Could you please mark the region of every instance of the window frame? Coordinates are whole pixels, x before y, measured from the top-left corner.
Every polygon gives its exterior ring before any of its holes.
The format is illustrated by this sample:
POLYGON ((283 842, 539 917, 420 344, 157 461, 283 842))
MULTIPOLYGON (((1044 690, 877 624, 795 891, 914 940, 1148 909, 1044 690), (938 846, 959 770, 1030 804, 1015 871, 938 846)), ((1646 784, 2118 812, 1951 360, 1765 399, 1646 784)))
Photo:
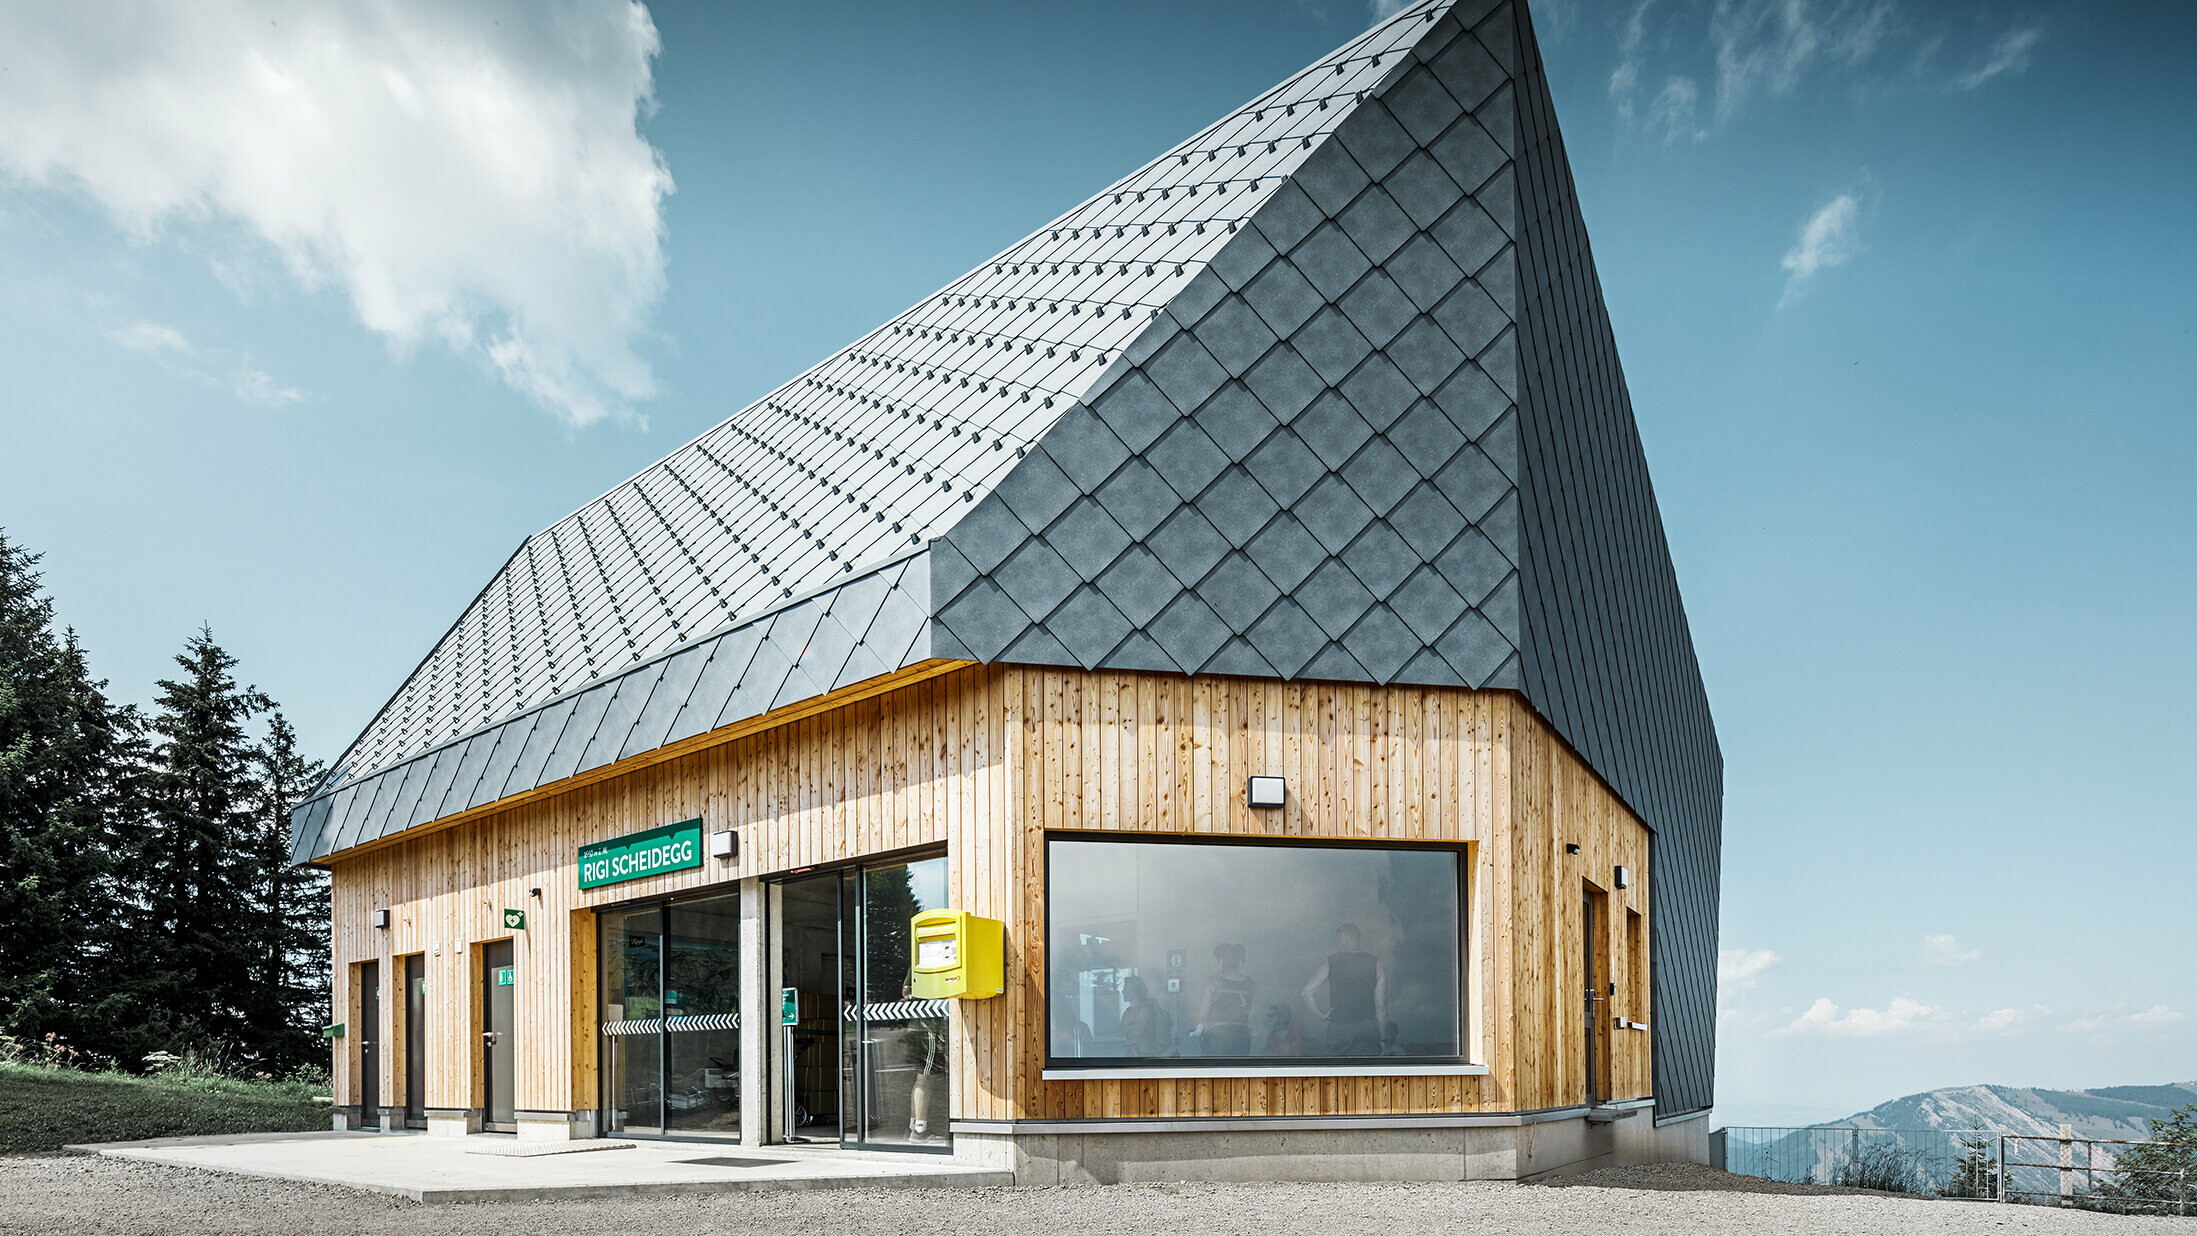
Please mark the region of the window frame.
POLYGON ((1231 1078, 1477 1076, 1490 1074, 1489 1066, 1474 1060, 1472 982, 1474 975, 1472 888, 1475 847, 1472 841, 1405 841, 1312 836, 1284 837, 1112 830, 1042 829, 1041 915, 1045 942, 1040 966, 1043 1042, 1042 1080, 1161 1080, 1179 1078, 1231 1078), (1456 862, 1458 927, 1456 1020, 1461 1053, 1455 1056, 1379 1057, 1274 1057, 1272 1065, 1253 1058, 1159 1057, 1059 1057, 1054 1054, 1052 985, 1053 897, 1053 842, 1108 842, 1122 845, 1183 844, 1242 848, 1412 851, 1450 854, 1456 862))

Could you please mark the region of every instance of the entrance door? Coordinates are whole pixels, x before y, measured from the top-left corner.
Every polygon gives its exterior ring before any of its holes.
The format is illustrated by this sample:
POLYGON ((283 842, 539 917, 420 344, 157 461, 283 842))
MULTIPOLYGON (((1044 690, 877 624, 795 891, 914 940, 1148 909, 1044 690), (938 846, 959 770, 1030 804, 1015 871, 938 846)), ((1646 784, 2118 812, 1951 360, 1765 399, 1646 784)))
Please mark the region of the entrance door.
POLYGON ((911 919, 921 911, 945 906, 947 861, 942 857, 907 863, 882 864, 790 880, 777 887, 780 984, 797 992, 796 1025, 781 1029, 781 1061, 791 1060, 777 1086, 781 1097, 773 1121, 778 1135, 816 1141, 835 1137, 844 1148, 949 1150, 948 1001, 913 999, 911 919))
POLYGON ((1583 1042, 1585 1057, 1585 1096, 1587 1103, 1599 1103, 1608 1099, 1608 1067, 1611 1029, 1609 961, 1607 942, 1607 893, 1589 883, 1584 886, 1582 916, 1582 971, 1585 984, 1583 1042))
POLYGON ((483 1036, 484 1128, 502 1132, 515 1132, 515 992, 516 982, 513 947, 510 939, 483 944, 483 1036))
POLYGON ((360 966, 359 1052, 361 1121, 366 1128, 381 1128, 381 1098, 379 1081, 381 1058, 379 1047, 380 1009, 379 962, 368 962, 360 966))
POLYGON ((412 954, 403 958, 403 978, 405 1021, 405 1067, 403 1117, 405 1128, 425 1129, 426 1059, 426 1008, 424 955, 412 954))
POLYGON ((739 900, 736 892, 604 912, 599 923, 604 1133, 736 1139, 739 1134, 741 1093, 739 1042, 739 900))

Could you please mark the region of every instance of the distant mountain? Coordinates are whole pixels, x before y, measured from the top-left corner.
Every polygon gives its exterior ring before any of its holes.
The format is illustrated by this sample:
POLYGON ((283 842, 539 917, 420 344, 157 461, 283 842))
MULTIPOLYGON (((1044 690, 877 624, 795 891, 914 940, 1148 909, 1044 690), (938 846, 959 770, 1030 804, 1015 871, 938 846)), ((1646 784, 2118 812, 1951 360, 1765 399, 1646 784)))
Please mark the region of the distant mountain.
MULTIPOLYGON (((1718 1164, 1728 1170, 1775 1180, 1865 1184, 1882 1188, 1885 1170, 1923 1192, 1945 1192, 1955 1178, 1962 1155, 1995 1155, 1997 1147, 1964 1136, 1976 1130, 1992 1135, 2057 1137, 2062 1123, 2072 1126, 2076 1138, 2139 1140, 2149 1137, 2151 1120, 2165 1118, 2173 1108, 2197 1102, 2197 1082, 2059 1090, 1985 1085, 1948 1087, 1895 1099, 1849 1118, 1799 1129, 1730 1128, 1718 1130, 1712 1140, 1718 1164)), ((2112 1147, 2086 1147, 2081 1162, 2100 1168, 2111 1167, 2112 1147)), ((2032 1144, 2008 1143, 2013 1159, 2051 1153, 2032 1144)), ((2015 1187, 2055 1187, 2056 1181, 2048 1179, 2015 1187)))
POLYGON ((2197 1102, 2197 1081, 2177 1084, 2104 1087, 2085 1090, 2058 1090, 1987 1085, 1946 1087, 1893 1100, 1846 1119, 1827 1122, 1816 1127, 1965 1131, 1979 1127, 1992 1133, 2056 1135, 2062 1123, 2072 1125, 2077 1137, 2139 1140, 2149 1135, 2149 1120, 2164 1118, 2172 1108, 2197 1102))

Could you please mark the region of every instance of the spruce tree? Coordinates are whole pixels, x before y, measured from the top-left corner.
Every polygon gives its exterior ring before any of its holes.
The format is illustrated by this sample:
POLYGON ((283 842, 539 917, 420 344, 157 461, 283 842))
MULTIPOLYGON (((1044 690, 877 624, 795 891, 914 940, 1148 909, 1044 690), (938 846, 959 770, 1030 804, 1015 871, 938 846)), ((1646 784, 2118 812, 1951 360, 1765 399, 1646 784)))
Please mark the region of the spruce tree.
POLYGON ((40 594, 39 556, 10 541, 0 530, 0 1033, 31 1040, 52 1033, 84 1050, 104 1050, 99 1029, 84 1019, 85 1006, 113 986, 108 953, 98 946, 113 907, 107 881, 136 727, 134 710, 114 708, 105 695, 105 682, 93 679, 74 631, 55 634, 52 600, 40 594))
POLYGON ((143 778, 144 820, 132 847, 129 870, 136 897, 136 950, 143 964, 132 992, 143 1013, 147 1047, 186 1048, 226 1060, 256 1041, 251 1023, 260 998, 253 988, 268 955, 255 930, 255 881, 262 864, 253 852, 256 754, 246 723, 269 704, 256 690, 239 687, 231 673, 236 663, 204 626, 176 659, 182 674, 162 681, 150 724, 152 747, 143 778))
POLYGON ((252 933, 258 952, 243 1054, 268 1071, 285 1073, 326 1057, 317 1032, 327 1013, 329 962, 329 894, 326 873, 314 868, 295 866, 290 861, 290 813, 320 779, 323 765, 297 754, 295 732, 278 708, 269 713, 267 734, 254 752, 255 781, 251 828, 244 850, 251 864, 252 933))

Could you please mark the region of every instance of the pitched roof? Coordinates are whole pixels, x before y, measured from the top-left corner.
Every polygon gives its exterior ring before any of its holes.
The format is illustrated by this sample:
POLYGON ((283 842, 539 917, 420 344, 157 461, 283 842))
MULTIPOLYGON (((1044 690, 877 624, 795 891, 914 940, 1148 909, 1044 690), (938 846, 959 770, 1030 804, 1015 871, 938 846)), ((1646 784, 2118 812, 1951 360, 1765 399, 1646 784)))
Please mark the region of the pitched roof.
POLYGON ((1398 15, 1276 86, 522 544, 337 762, 327 793, 720 632, 893 562, 954 526, 1003 477, 1375 86, 1391 73, 1429 19, 1424 7, 1398 15))

